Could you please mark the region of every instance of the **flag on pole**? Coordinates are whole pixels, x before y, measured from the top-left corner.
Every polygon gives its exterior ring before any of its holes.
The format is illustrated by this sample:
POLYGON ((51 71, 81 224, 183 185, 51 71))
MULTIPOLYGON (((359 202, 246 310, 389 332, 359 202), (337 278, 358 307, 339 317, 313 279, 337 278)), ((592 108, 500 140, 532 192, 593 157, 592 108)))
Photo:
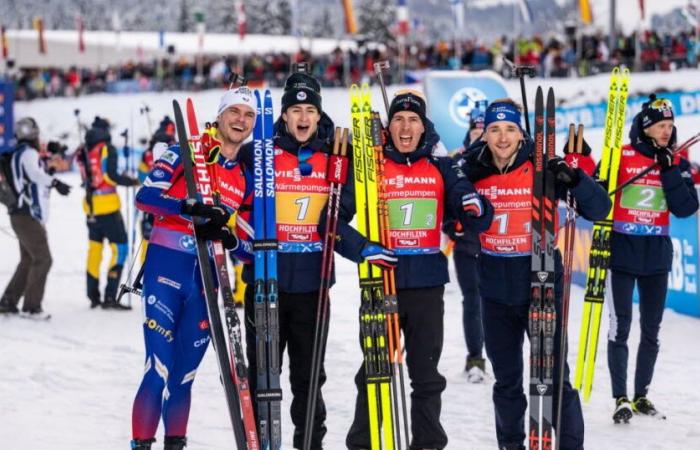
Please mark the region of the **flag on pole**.
POLYGON ((196 29, 198 37, 198 47, 200 51, 203 49, 204 40, 204 36, 206 29, 205 17, 204 12, 198 11, 194 13, 196 25, 196 29))
POLYGON ((3 59, 8 59, 9 54, 6 33, 6 29, 4 25, 0 25, 0 46, 2 49, 2 55, 3 59))
POLYGON ((455 26, 458 30, 462 30, 464 26, 464 9, 463 0, 450 0, 453 15, 455 19, 455 26))
POLYGON ((235 7, 237 19, 237 30, 240 38, 242 41, 245 37, 247 30, 247 26, 245 10, 245 6, 243 0, 235 0, 235 7))
POLYGON ((397 9, 396 7, 398 30, 398 34, 403 36, 408 35, 409 29, 409 19, 408 8, 406 4, 406 0, 397 0, 397 9))
POLYGON ((84 32, 84 23, 82 18, 80 14, 76 14, 76 27, 78 34, 78 49, 80 53, 85 53, 84 32))
POLYGON ((591 7, 589 0, 579 0, 579 10, 581 22, 586 25, 592 24, 593 20, 593 15, 591 7))
POLYGON ((516 0, 516 2, 519 8, 524 23, 531 23, 532 21, 532 16, 530 8, 526 0, 516 0))
POLYGON ((352 0, 341 0, 343 8, 345 20, 345 27, 346 33, 351 34, 357 34, 357 25, 354 13, 354 9, 353 7, 352 0))
POLYGON ((163 28, 161 28, 158 33, 159 43, 159 48, 163 48, 165 45, 164 36, 165 32, 163 28))
POLYGON ((639 4, 641 19, 644 20, 645 18, 645 1, 643 0, 639 0, 639 4))
POLYGON ((42 17, 35 17, 33 20, 33 28, 37 31, 38 35, 38 50, 40 54, 47 54, 46 44, 44 36, 44 23, 42 17))

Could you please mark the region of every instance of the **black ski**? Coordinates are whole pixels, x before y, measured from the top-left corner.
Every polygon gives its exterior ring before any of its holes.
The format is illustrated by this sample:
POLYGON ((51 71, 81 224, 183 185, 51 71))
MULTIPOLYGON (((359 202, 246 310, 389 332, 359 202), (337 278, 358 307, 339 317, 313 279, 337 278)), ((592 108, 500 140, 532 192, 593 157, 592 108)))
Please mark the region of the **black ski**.
MULTIPOLYGON (((221 379, 225 394, 230 417, 238 450, 247 450, 246 438, 241 415, 239 397, 231 375, 231 363, 228 353, 222 320, 218 306, 218 297, 214 282, 214 276, 207 246, 207 241, 197 238, 195 234, 197 257, 205 294, 211 339, 217 359, 221 379)), ((195 164, 192 160, 188 135, 182 111, 177 101, 173 100, 174 115, 187 191, 188 198, 199 200, 212 205, 214 201, 211 190, 207 192, 198 192, 195 176, 195 164)), ((205 161, 197 161, 197 170, 208 176, 205 161)))
POLYGON ((554 95, 550 87, 547 97, 547 109, 545 113, 542 88, 538 86, 535 103, 535 124, 534 131, 535 145, 533 158, 534 166, 532 202, 532 261, 531 298, 529 312, 529 335, 531 344, 529 405, 530 415, 528 440, 530 450, 547 450, 552 448, 554 337, 556 321, 554 283, 554 266, 556 201, 554 180, 546 169, 547 160, 555 154, 555 138, 554 95), (545 114, 547 126, 545 132, 545 114))

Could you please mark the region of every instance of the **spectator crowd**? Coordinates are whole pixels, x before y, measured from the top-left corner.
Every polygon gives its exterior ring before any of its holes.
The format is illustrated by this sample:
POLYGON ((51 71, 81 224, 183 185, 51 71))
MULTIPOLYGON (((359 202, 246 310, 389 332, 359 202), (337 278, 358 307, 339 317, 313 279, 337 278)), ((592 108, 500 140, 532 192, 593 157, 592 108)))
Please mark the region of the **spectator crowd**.
POLYGON ((251 83, 266 83, 274 87, 281 87, 294 61, 312 61, 313 74, 326 86, 345 86, 358 81, 369 81, 374 62, 388 59, 396 70, 389 74, 387 82, 399 82, 404 74, 427 69, 448 70, 460 69, 471 70, 493 69, 506 77, 510 75, 503 56, 518 64, 534 65, 542 77, 585 76, 607 71, 611 66, 623 64, 635 71, 668 71, 686 67, 697 67, 700 61, 700 43, 697 30, 667 34, 648 31, 637 34, 616 36, 611 47, 609 36, 602 34, 544 38, 538 35, 527 38, 510 39, 505 36, 488 45, 474 39, 459 42, 443 41, 428 44, 412 43, 401 50, 394 44, 379 47, 362 44, 358 50, 344 52, 338 49, 327 55, 311 55, 303 51, 294 55, 275 53, 223 57, 212 55, 190 58, 176 56, 101 68, 35 68, 22 67, 9 72, 15 82, 17 99, 24 100, 47 97, 79 95, 100 92, 119 92, 205 89, 225 85, 230 70, 244 74, 251 83))

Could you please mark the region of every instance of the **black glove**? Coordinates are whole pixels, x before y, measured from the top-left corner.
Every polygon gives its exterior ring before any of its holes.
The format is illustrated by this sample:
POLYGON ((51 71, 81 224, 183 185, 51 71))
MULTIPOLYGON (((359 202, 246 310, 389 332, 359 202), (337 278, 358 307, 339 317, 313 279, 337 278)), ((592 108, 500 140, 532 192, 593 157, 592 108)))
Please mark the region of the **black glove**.
POLYGON ((71 188, 71 186, 55 178, 51 183, 51 187, 55 188, 58 193, 63 196, 67 196, 70 192, 71 188))
MULTIPOLYGON (((582 141, 582 155, 586 156, 590 155, 592 151, 591 148, 585 140, 585 137, 582 141)), ((565 154, 569 154, 569 141, 568 138, 565 144, 564 143, 563 153, 565 154)), ((575 139, 574 146, 575 148, 575 143, 576 141, 575 139)))
POLYGON ((655 148, 655 159, 661 168, 661 171, 664 172, 671 168, 673 165, 674 156, 672 150, 668 148, 655 148))
POLYGON ((235 250, 239 244, 238 238, 232 233, 228 227, 224 226, 216 226, 209 222, 205 224, 195 225, 195 233, 198 238, 208 240, 220 241, 225 249, 230 250, 235 250))
POLYGON ((182 200, 181 207, 181 214, 210 219, 211 223, 218 225, 220 227, 227 223, 230 218, 230 214, 222 206, 210 205, 205 204, 192 199, 182 200))
POLYGON ((139 186, 140 184, 140 182, 138 178, 134 178, 127 176, 129 175, 122 174, 122 176, 126 179, 128 180, 124 182, 125 187, 126 186, 139 186))
POLYGON ((547 165, 548 170, 552 172, 555 176, 556 180, 561 182, 569 188, 575 187, 579 183, 580 179, 579 175, 576 170, 571 168, 566 162, 565 160, 555 155, 554 157, 549 159, 547 165))
POLYGON ((458 221, 446 221, 443 225, 442 230, 451 240, 456 241, 465 235, 460 226, 459 232, 457 229, 458 227, 458 221))

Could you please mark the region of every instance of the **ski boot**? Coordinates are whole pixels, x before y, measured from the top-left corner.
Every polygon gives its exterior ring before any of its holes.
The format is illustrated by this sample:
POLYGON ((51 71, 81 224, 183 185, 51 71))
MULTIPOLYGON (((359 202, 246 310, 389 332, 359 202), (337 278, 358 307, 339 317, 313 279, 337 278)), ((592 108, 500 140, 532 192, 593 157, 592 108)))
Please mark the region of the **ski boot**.
POLYGON ((466 363, 465 371, 467 372, 467 377, 469 382, 475 384, 482 383, 485 378, 485 362, 484 358, 469 358, 468 356, 466 363))
POLYGON ((655 407, 653 403, 644 396, 635 396, 631 406, 634 413, 641 414, 656 418, 661 420, 665 420, 666 416, 658 411, 655 407))
POLYGON ((625 423, 629 423, 629 421, 632 417, 633 413, 632 410, 632 406, 629 400, 626 396, 616 398, 616 407, 612 417, 615 424, 625 423))
POLYGON ((129 310, 133 309, 130 306, 124 305, 119 302, 114 298, 109 297, 105 297, 105 299, 101 306, 103 310, 104 309, 125 310, 129 310))
POLYGON ((164 441, 164 450, 182 450, 186 447, 187 443, 186 437, 182 436, 165 436, 164 441))
POLYGON ((153 438, 149 439, 133 439, 131 442, 131 449, 134 450, 151 450, 151 446, 156 440, 153 438))
POLYGON ((8 301, 4 300, 0 301, 0 314, 14 315, 19 313, 17 306, 12 304, 8 301))

